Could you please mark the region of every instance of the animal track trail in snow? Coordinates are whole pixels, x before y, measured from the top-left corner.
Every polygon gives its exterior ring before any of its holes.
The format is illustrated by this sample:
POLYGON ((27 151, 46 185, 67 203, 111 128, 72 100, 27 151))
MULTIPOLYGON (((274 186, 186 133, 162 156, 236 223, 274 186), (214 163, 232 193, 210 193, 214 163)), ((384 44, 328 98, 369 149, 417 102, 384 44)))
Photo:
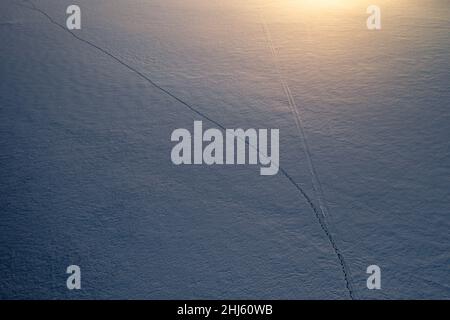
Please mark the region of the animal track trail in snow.
POLYGON ((309 146, 299 110, 289 86, 282 73, 276 48, 272 39, 271 33, 261 13, 260 17, 264 31, 267 43, 272 54, 277 75, 287 99, 289 108, 294 118, 298 133, 303 146, 311 176, 311 180, 315 197, 319 205, 319 210, 310 199, 308 201, 315 214, 318 221, 322 229, 326 235, 338 259, 345 277, 346 286, 352 299, 354 298, 354 294, 351 283, 350 271, 341 252, 340 251, 326 223, 325 219, 328 215, 327 206, 324 199, 322 186, 313 163, 309 146))
MULTIPOLYGON (((82 42, 108 56, 124 67, 133 72, 141 78, 165 94, 186 107, 193 112, 225 131, 226 127, 219 122, 211 118, 206 114, 184 100, 158 84, 153 80, 120 58, 111 53, 107 50, 86 39, 80 37, 73 32, 69 30, 63 25, 57 22, 47 13, 38 7, 32 2, 28 0, 22 1, 29 4, 32 7, 19 3, 18 5, 39 13, 44 16, 53 24, 62 30, 68 33, 77 40, 82 42)), ((354 294, 350 279, 350 273, 343 257, 334 240, 324 219, 326 212, 325 206, 322 205, 319 196, 318 198, 320 209, 316 206, 309 195, 305 191, 282 166, 279 166, 279 170, 298 191, 312 209, 322 229, 326 235, 334 251, 338 258, 345 277, 346 285, 350 298, 354 300, 354 294)), ((321 190, 320 183, 317 178, 312 162, 308 146, 305 137, 299 115, 293 97, 287 84, 282 77, 280 68, 277 67, 283 86, 289 102, 290 107, 295 116, 297 126, 303 141, 308 160, 313 180, 316 179, 318 180, 312 184, 315 185, 314 190, 321 190)), ((275 49, 271 44, 270 46, 273 54, 277 55, 275 49)), ((250 147, 256 148, 258 147, 249 145, 250 147)), ((248 145, 248 140, 244 142, 248 145)))

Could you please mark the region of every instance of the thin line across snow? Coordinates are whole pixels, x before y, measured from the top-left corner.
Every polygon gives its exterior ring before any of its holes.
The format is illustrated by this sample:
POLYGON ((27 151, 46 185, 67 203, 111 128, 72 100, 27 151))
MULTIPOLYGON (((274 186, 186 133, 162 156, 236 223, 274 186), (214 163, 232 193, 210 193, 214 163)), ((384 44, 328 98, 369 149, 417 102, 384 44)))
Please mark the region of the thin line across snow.
POLYGON ((343 256, 338 248, 336 243, 333 238, 325 221, 325 217, 329 214, 325 203, 323 199, 323 190, 314 166, 306 135, 298 108, 289 86, 285 80, 281 70, 277 52, 274 45, 270 31, 261 13, 260 16, 268 45, 274 60, 275 67, 282 87, 287 99, 290 110, 295 120, 296 125, 306 156, 311 175, 313 189, 319 204, 320 212, 310 204, 313 208, 317 219, 321 227, 327 236, 338 258, 342 268, 350 297, 353 299, 354 295, 350 278, 350 271, 346 264, 343 256))
MULTIPOLYGON (((136 74, 156 88, 180 103, 203 118, 218 126, 223 130, 226 130, 225 126, 208 116, 166 89, 162 87, 141 72, 120 59, 111 53, 88 40, 81 38, 69 30, 64 26, 55 21, 49 14, 34 5, 35 4, 28 0, 23 0, 31 5, 31 7, 21 4, 17 4, 28 9, 38 12, 46 17, 50 22, 80 41, 96 49, 106 55, 136 74)), ((336 245, 325 223, 321 217, 321 213, 309 196, 297 182, 290 176, 286 170, 279 166, 279 170, 300 193, 304 198, 312 209, 316 216, 322 229, 325 233, 339 259, 342 268, 344 273, 347 284, 347 288, 351 299, 354 299, 354 295, 347 274, 347 268, 342 255, 336 245)), ((246 144, 253 148, 258 148, 249 144, 248 140, 244 140, 246 144)))

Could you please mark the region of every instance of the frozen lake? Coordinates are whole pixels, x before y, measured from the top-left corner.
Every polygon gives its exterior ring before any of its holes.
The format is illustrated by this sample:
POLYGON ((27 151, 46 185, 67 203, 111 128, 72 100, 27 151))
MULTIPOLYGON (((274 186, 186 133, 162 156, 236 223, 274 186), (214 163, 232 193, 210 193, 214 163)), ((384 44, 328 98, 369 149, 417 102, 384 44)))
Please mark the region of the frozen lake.
POLYGON ((340 0, 77 0, 82 12, 82 28, 71 33, 64 30, 70 0, 0 1, 0 298, 16 298, 276 299, 364 299, 450 298, 450 58, 450 0, 377 1, 382 13, 382 30, 368 31, 366 8, 374 1, 340 0), (284 171, 274 176, 261 176, 256 166, 174 166, 171 161, 171 133, 178 128, 192 129, 194 121, 201 120, 206 128, 218 128, 200 114, 228 128, 275 128, 280 130, 280 164, 284 171), (70 291, 66 289, 67 265, 80 265, 82 272, 82 290, 70 291), (382 290, 368 290, 366 268, 374 263, 382 268, 382 290))

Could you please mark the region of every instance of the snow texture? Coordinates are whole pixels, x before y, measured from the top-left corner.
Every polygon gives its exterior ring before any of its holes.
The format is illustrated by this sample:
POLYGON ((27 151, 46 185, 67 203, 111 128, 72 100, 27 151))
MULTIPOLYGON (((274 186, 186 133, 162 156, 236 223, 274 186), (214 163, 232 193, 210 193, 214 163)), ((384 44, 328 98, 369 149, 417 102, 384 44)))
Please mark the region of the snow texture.
POLYGON ((116 299, 399 299, 450 298, 450 193, 450 5, 447 0, 378 1, 382 14, 382 31, 366 30, 367 8, 372 1, 212 0, 77 0, 82 12, 82 30, 66 29, 66 8, 73 2, 64 0, 1 0, 0 11, 0 299, 116 299), (274 177, 261 176, 256 166, 174 166, 170 159, 172 130, 191 127, 196 119, 211 128, 280 128, 280 173, 274 177), (67 290, 65 269, 73 263, 82 267, 82 290, 67 290), (374 263, 382 269, 382 290, 368 290, 366 268, 374 263))

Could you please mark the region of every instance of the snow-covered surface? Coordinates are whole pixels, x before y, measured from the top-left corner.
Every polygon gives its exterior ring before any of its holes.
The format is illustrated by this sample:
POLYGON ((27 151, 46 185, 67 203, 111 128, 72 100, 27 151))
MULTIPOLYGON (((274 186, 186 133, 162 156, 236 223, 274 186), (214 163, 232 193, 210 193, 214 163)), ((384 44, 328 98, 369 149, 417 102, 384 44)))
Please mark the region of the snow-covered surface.
MULTIPOLYGON (((0 11, 0 298, 202 298, 349 299, 346 276, 356 299, 450 298, 450 187, 450 1, 378 1, 382 11, 382 31, 366 30, 366 7, 374 1, 212 0, 77 0, 82 12, 82 29, 73 33, 106 51, 227 128, 280 128, 281 166, 310 197, 315 208, 325 205, 325 217, 319 219, 312 207, 284 174, 264 178, 255 166, 174 166, 170 160, 170 133, 177 128, 192 128, 194 120, 203 120, 205 126, 214 126, 113 58, 64 31, 39 12, 25 8, 31 2, 16 0, 1 0, 0 11), (366 287, 366 267, 374 263, 382 267, 382 291, 369 291, 366 287), (82 291, 69 291, 66 287, 66 266, 78 264, 82 271, 82 291), (287 85, 301 119, 305 135, 301 137, 283 84, 287 85)), ((69 0, 34 0, 34 4, 64 27, 69 0)))

